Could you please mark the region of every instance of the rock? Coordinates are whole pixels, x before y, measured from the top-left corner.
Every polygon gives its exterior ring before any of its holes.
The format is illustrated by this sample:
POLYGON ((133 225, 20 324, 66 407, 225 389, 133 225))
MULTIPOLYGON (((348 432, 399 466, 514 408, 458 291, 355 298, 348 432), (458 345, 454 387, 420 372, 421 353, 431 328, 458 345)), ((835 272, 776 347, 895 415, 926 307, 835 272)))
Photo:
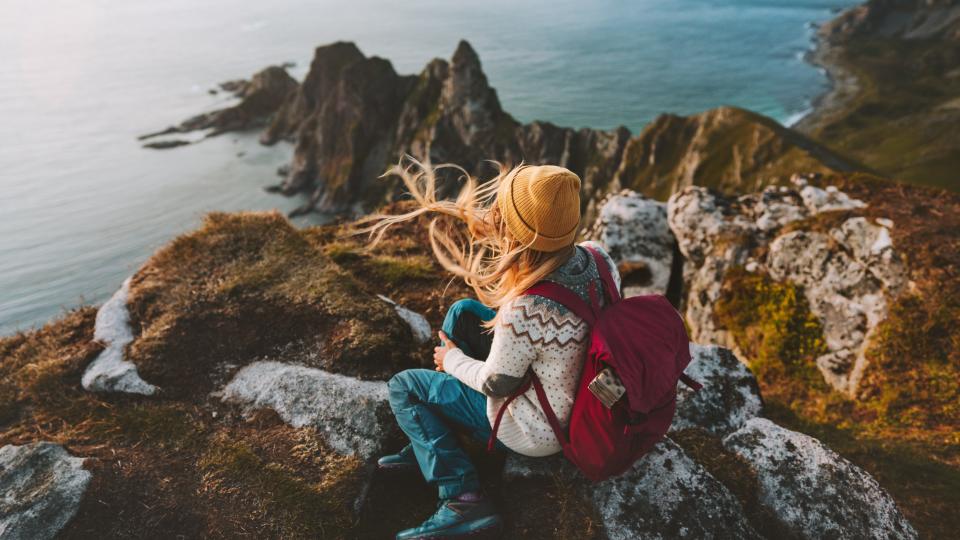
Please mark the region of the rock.
MULTIPOLYGON (((253 75, 250 81, 229 81, 221 84, 221 88, 234 94, 241 99, 239 104, 198 115, 186 120, 180 124, 161 131, 140 136, 138 140, 148 140, 159 136, 203 130, 208 130, 207 137, 233 131, 243 130, 262 126, 276 112, 298 85, 282 66, 270 66, 253 75)), ((191 143, 185 140, 149 142, 143 145, 148 148, 171 148, 191 143)))
POLYGON ((0 448, 0 537, 6 540, 42 540, 54 538, 74 516, 92 477, 91 473, 83 468, 83 459, 70 456, 63 447, 49 442, 37 442, 21 446, 9 445, 0 448))
POLYGON ((599 216, 587 236, 598 241, 617 263, 625 296, 635 296, 645 294, 666 294, 670 279, 673 262, 675 239, 668 225, 666 204, 652 200, 630 190, 625 190, 617 194, 611 195, 604 199, 599 210, 599 216))
POLYGON ((149 395, 155 394, 159 388, 148 383, 141 378, 135 365, 124 358, 126 346, 134 340, 130 325, 130 318, 126 303, 129 294, 131 278, 127 278, 119 289, 97 312, 94 339, 103 343, 107 346, 86 368, 81 381, 84 389, 96 392, 116 392, 149 395))
POLYGON ((223 390, 222 400, 244 406, 248 411, 267 407, 277 412, 284 421, 294 427, 313 426, 324 434, 329 445, 340 454, 355 455, 366 460, 382 455, 386 443, 398 430, 387 400, 387 383, 378 381, 363 381, 317 369, 271 361, 260 361, 249 365, 240 370, 223 390))
POLYGON ((726 437, 723 442, 724 446, 744 458, 757 473, 760 485, 759 499, 791 533, 799 537, 812 539, 825 538, 917 538, 917 533, 903 516, 890 496, 870 475, 841 457, 813 438, 778 426, 766 419, 755 418, 748 421, 744 427, 726 437))
POLYGON ((661 201, 691 185, 707 186, 729 194, 755 191, 766 185, 786 182, 795 171, 826 172, 856 170, 855 165, 827 148, 771 119, 747 110, 733 107, 720 107, 686 117, 663 113, 647 125, 640 134, 630 140, 624 149, 623 158, 612 182, 614 189, 629 188, 661 201))
POLYGON ((762 413, 763 403, 756 379, 747 367, 736 358, 730 350, 716 346, 704 346, 690 343, 690 351, 692 359, 685 372, 704 387, 695 392, 682 383, 678 385, 677 410, 670 431, 701 427, 717 435, 723 435, 738 429, 748 420, 762 413))
POLYGON ((826 381, 837 390, 854 395, 866 366, 865 351, 874 330, 885 317, 889 298, 896 297, 907 286, 906 269, 893 248, 889 228, 856 216, 825 232, 801 227, 783 233, 786 226, 826 211, 859 209, 864 204, 831 186, 823 189, 804 184, 800 192, 770 188, 735 198, 725 197, 698 187, 689 188, 673 196, 668 203, 668 219, 681 251, 690 263, 685 268, 688 296, 685 315, 694 341, 720 344, 734 350, 737 345, 732 335, 715 321, 713 309, 720 298, 725 277, 732 268, 743 267, 751 273, 767 273, 773 280, 786 281, 801 286, 811 311, 822 324, 827 351, 816 361, 826 381))
POLYGON ((602 482, 594 488, 592 498, 601 518, 607 537, 615 540, 645 538, 759 538, 758 533, 750 525, 739 502, 727 488, 696 463, 676 444, 667 438, 636 463, 634 467, 622 476, 602 482))
POLYGON ((423 315, 408 309, 395 303, 390 299, 382 295, 377 295, 380 299, 394 307, 396 314, 409 325, 414 338, 417 343, 426 343, 432 338, 432 331, 429 323, 423 315))
POLYGON ((853 217, 827 233, 794 231, 776 238, 769 246, 767 265, 771 277, 801 285, 812 313, 821 320, 827 352, 817 359, 817 365, 827 382, 838 390, 851 394, 855 392, 867 363, 865 355, 869 340, 877 326, 887 315, 888 296, 897 296, 906 284, 906 270, 893 250, 888 228, 870 224, 864 217, 853 217))
MULTIPOLYGON (((250 127, 270 115, 272 119, 260 138, 265 145, 288 139, 296 144, 291 165, 279 190, 284 194, 309 193, 310 201, 295 211, 360 212, 373 209, 400 196, 402 186, 396 179, 380 180, 382 173, 406 155, 430 164, 455 163, 474 176, 489 177, 496 171, 487 161, 493 159, 507 165, 547 163, 567 167, 582 178, 584 223, 592 223, 604 195, 627 188, 660 200, 689 185, 704 185, 727 191, 741 192, 784 181, 798 169, 826 173, 857 168, 819 144, 769 118, 737 108, 723 107, 686 117, 662 115, 635 137, 624 127, 608 130, 566 128, 538 120, 524 125, 504 111, 483 70, 478 53, 465 41, 460 42, 450 60, 434 59, 417 75, 398 75, 388 60, 365 56, 353 43, 339 42, 317 48, 303 84, 274 84, 287 92, 280 102, 273 100, 283 92, 271 92, 270 106, 251 111, 227 109, 197 116, 161 134, 212 128, 214 133, 250 127)), ((444 171, 440 195, 447 195, 457 184, 454 171, 444 171)), ((243 96, 240 108, 256 93, 238 82, 229 88, 243 96)))
POLYGON ((847 210, 865 207, 867 205, 862 201, 851 198, 844 193, 839 191, 833 186, 823 189, 811 185, 807 185, 801 189, 800 193, 807 208, 813 214, 826 211, 847 210))

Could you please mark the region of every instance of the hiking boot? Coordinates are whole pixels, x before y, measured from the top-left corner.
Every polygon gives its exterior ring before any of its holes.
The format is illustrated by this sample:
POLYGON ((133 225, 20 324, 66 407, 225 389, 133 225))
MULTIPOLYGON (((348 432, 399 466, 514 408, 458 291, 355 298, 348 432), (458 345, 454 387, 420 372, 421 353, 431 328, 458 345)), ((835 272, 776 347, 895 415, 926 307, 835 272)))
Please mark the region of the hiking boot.
POLYGON ((420 540, 463 537, 499 531, 502 525, 501 519, 488 499, 483 498, 475 502, 462 501, 455 499, 448 499, 441 502, 437 511, 420 526, 399 532, 396 536, 396 540, 420 540))
POLYGON ((411 445, 406 445, 399 453, 381 457, 377 463, 378 470, 401 471, 411 471, 418 470, 419 466, 415 456, 411 445))

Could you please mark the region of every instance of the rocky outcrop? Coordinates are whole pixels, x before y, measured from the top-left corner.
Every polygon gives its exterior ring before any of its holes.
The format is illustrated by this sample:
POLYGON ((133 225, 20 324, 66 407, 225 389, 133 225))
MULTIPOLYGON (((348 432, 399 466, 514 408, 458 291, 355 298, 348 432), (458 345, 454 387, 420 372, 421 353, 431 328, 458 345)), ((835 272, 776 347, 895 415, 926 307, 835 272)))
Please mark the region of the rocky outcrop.
POLYGON ((560 457, 542 458, 528 458, 517 455, 509 455, 504 470, 504 479, 506 483, 560 478, 573 483, 595 510, 601 521, 605 537, 610 539, 661 538, 763 538, 754 528, 736 497, 679 446, 668 438, 659 443, 623 475, 595 484, 587 483, 569 462, 560 457))
POLYGON ((744 427, 723 439, 724 446, 744 458, 757 473, 760 486, 759 499, 793 535, 799 538, 833 538, 844 539, 867 538, 902 539, 917 538, 917 533, 903 516, 890 496, 872 477, 811 437, 782 428, 765 419, 757 418, 748 421, 744 427))
POLYGON ((294 427, 313 426, 323 433, 328 444, 340 454, 355 455, 365 460, 381 455, 390 436, 398 432, 388 403, 386 383, 377 381, 361 381, 354 378, 329 373, 322 370, 270 361, 255 362, 240 370, 223 390, 222 400, 242 406, 249 410, 268 408, 277 412, 284 421, 294 427))
POLYGON ((744 193, 758 190, 769 184, 785 182, 795 171, 815 172, 846 171, 857 169, 856 165, 819 144, 771 119, 749 111, 732 107, 721 107, 685 117, 667 114, 658 117, 626 145, 622 160, 612 181, 610 189, 630 188, 657 199, 665 200, 672 194, 692 185, 711 187, 727 193, 744 193))
POLYGON ((693 338, 697 341, 719 343, 736 350, 738 344, 735 336, 716 319, 715 308, 724 292, 725 279, 733 269, 742 269, 801 287, 810 309, 822 326, 825 349, 815 361, 827 384, 850 395, 855 392, 866 364, 865 353, 872 332, 884 317, 889 299, 900 294, 906 284, 905 272, 890 239, 891 222, 880 220, 872 222, 863 217, 853 216, 832 224, 827 216, 817 222, 817 216, 846 215, 842 212, 863 208, 864 204, 833 188, 823 189, 806 184, 806 180, 797 178, 798 191, 782 187, 734 198, 724 197, 700 188, 689 188, 671 198, 668 209, 670 224, 688 264, 685 268, 688 287, 686 314, 693 338), (789 230, 788 225, 803 220, 812 220, 809 226, 789 230))
POLYGON ((593 493, 593 501, 602 517, 606 534, 609 539, 624 540, 642 538, 760 538, 747 519, 740 504, 727 488, 689 457, 679 446, 668 439, 659 444, 630 470, 622 475, 599 484, 593 493))
MULTIPOLYGON (((253 75, 250 81, 230 81, 221 85, 224 89, 234 94, 241 101, 235 105, 198 115, 186 120, 180 124, 161 131, 144 135, 138 138, 142 141, 151 141, 159 137, 196 131, 206 131, 205 137, 215 136, 225 132, 261 128, 285 101, 298 85, 282 66, 270 66, 253 75)), ((191 142, 182 139, 152 141, 144 143, 145 147, 160 149, 180 146, 191 142)))
POLYGON ((599 242, 618 265, 624 296, 634 296, 646 294, 666 294, 671 281, 676 241, 667 221, 666 205, 629 190, 625 190, 617 194, 612 194, 601 201, 597 219, 592 227, 587 233, 587 237, 599 242))
POLYGON ((37 442, 21 446, 7 445, 0 448, 0 537, 9 540, 45 540, 54 538, 75 515, 92 477, 91 473, 83 468, 84 459, 73 457, 61 446, 47 442, 37 442))
MULTIPOLYGON (((286 97, 280 105, 271 100, 273 119, 260 138, 265 145, 284 139, 294 142, 294 156, 283 181, 271 189, 285 194, 308 193, 310 201, 294 213, 318 209, 326 211, 367 211, 397 196, 398 182, 377 178, 406 154, 433 164, 454 163, 472 174, 487 177, 496 172, 486 160, 494 159, 505 164, 546 163, 567 167, 582 177, 584 193, 583 206, 588 224, 596 214, 599 201, 609 192, 628 188, 660 200, 689 185, 703 185, 738 193, 785 181, 794 171, 823 172, 853 170, 858 166, 771 119, 740 109, 723 107, 687 117, 663 114, 634 138, 624 126, 612 130, 572 129, 537 120, 523 125, 502 109, 496 91, 490 86, 475 50, 462 40, 450 60, 433 59, 418 76, 398 75, 388 60, 366 56, 352 43, 340 42, 316 48, 307 78, 293 91, 283 84, 286 97)), ((248 122, 232 121, 236 114, 218 111, 189 120, 165 133, 215 127, 217 132, 250 127, 248 122)))
POLYGON ((127 278, 117 292, 98 310, 95 328, 95 339, 106 346, 97 358, 89 364, 84 373, 81 381, 84 389, 96 392, 113 392, 152 395, 158 391, 157 387, 148 383, 141 378, 135 365, 125 359, 126 348, 134 339, 130 324, 130 318, 126 303, 129 293, 131 279, 127 278))
POLYGON ((723 435, 739 429, 749 419, 759 416, 762 412, 763 404, 757 380, 746 366, 734 356, 730 350, 716 346, 706 346, 690 343, 691 362, 684 372, 704 387, 695 392, 684 384, 678 385, 677 410, 670 428, 671 432, 692 428, 702 428, 716 435, 723 435))
POLYGON ((906 40, 937 39, 960 40, 960 3, 956 0, 871 0, 847 10, 831 21, 823 25, 820 34, 833 40, 847 40, 860 37, 875 37, 898 38, 906 40))

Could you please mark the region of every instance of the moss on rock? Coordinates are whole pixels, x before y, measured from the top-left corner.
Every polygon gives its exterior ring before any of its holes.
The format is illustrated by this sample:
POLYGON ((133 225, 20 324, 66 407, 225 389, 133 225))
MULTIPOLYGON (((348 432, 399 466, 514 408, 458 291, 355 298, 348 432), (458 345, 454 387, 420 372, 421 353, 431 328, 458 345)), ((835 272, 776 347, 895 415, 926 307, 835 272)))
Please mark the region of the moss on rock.
POLYGON ((801 378, 809 385, 824 385, 816 368, 815 358, 826 351, 821 324, 811 312, 801 289, 796 284, 776 282, 763 273, 750 273, 739 267, 727 273, 724 279, 722 295, 715 308, 715 316, 719 324, 732 334, 737 344, 746 354, 751 366, 759 378, 770 380, 785 377, 801 378))

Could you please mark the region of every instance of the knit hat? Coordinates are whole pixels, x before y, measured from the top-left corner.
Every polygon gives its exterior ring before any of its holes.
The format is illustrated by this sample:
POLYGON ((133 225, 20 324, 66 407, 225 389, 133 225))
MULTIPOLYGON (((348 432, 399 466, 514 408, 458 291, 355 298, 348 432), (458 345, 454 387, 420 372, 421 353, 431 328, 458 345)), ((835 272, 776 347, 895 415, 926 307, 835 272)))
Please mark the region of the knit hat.
POLYGON ((497 204, 510 232, 517 240, 535 250, 547 252, 559 251, 573 244, 580 221, 580 178, 566 168, 548 165, 540 166, 522 166, 513 174, 507 177, 500 185, 497 197, 497 204))

